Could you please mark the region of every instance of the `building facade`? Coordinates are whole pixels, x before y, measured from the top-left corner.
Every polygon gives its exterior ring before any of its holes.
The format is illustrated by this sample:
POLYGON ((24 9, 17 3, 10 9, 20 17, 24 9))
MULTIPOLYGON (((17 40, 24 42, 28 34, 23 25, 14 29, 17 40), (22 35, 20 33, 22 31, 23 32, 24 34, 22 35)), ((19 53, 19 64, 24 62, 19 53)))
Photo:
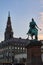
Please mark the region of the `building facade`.
POLYGON ((19 62, 19 59, 21 59, 21 58, 26 58, 27 56, 26 55, 28 55, 26 54, 26 49, 25 49, 25 46, 27 42, 27 39, 22 39, 22 38, 15 38, 15 37, 13 37, 13 30, 12 30, 12 25, 11 25, 11 17, 10 17, 10 12, 8 13, 8 20, 7 20, 7 25, 6 25, 5 33, 4 33, 4 41, 3 41, 0 43, 0 58, 1 59, 0 62, 13 62, 14 60, 15 62, 19 62), (16 61, 15 61, 16 60, 16 61))

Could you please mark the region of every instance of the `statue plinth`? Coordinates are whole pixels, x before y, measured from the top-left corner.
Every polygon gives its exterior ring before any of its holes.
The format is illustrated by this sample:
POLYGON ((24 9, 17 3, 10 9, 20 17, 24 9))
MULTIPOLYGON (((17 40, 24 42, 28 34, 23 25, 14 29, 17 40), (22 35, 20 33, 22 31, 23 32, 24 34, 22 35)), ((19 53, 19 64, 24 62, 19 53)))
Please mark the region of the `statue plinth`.
POLYGON ((41 41, 34 40, 30 40, 29 44, 26 46, 27 50, 27 61, 26 65, 41 65, 42 64, 41 55, 41 45, 42 45, 41 41))

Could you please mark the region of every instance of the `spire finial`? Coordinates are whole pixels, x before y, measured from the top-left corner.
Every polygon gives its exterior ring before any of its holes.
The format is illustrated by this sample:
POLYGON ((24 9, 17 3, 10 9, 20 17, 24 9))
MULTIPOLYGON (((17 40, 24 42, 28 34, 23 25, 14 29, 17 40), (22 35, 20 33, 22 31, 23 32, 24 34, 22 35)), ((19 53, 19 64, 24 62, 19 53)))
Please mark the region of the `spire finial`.
POLYGON ((8 13, 8 17, 10 17, 10 10, 8 13))

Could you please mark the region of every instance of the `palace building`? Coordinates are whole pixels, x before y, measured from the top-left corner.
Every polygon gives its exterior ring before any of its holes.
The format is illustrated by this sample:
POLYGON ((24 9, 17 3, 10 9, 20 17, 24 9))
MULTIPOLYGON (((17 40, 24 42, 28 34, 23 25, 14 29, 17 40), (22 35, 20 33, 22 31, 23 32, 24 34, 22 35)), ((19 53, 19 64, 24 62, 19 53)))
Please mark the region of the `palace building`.
MULTIPOLYGON (((6 27, 4 35, 4 41, 1 41, 0 46, 0 63, 4 63, 7 62, 5 63, 10 62, 8 63, 17 62, 21 62, 20 59, 25 58, 27 58, 27 52, 26 48, 25 48, 28 43, 30 42, 29 39, 23 39, 20 37, 21 38, 17 38, 13 37, 13 33, 14 35, 11 23, 11 20, 10 13, 8 13, 8 18, 6 27)), ((43 48, 41 48, 41 52, 43 53, 43 48)), ((43 41, 42 39, 42 43, 43 45, 43 41)), ((42 57, 42 59, 43 59, 43 58, 42 57)))
POLYGON ((13 32, 12 28, 11 21, 10 13, 8 13, 8 18, 6 27, 4 35, 4 42, 3 40, 0 44, 0 60, 1 58, 0 62, 3 62, 1 61, 6 62, 13 62, 15 59, 16 59, 15 63, 16 61, 19 62, 18 60, 22 58, 26 58, 27 56, 26 55, 26 51, 25 46, 27 42, 27 39, 23 39, 20 37, 21 38, 17 38, 13 37, 13 32), (13 61, 12 61, 12 60, 13 60, 13 61))

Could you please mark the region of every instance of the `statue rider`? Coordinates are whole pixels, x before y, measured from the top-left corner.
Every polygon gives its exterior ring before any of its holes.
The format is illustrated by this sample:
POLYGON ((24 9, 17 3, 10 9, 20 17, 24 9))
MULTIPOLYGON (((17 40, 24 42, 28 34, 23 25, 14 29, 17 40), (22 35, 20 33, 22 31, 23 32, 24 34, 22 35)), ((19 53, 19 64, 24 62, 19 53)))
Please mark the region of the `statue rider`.
POLYGON ((38 39, 37 35, 38 37, 38 29, 36 28, 39 28, 33 18, 32 17, 32 21, 31 21, 29 26, 30 28, 27 34, 29 35, 30 34, 33 40, 33 35, 35 35, 35 39, 38 39))

